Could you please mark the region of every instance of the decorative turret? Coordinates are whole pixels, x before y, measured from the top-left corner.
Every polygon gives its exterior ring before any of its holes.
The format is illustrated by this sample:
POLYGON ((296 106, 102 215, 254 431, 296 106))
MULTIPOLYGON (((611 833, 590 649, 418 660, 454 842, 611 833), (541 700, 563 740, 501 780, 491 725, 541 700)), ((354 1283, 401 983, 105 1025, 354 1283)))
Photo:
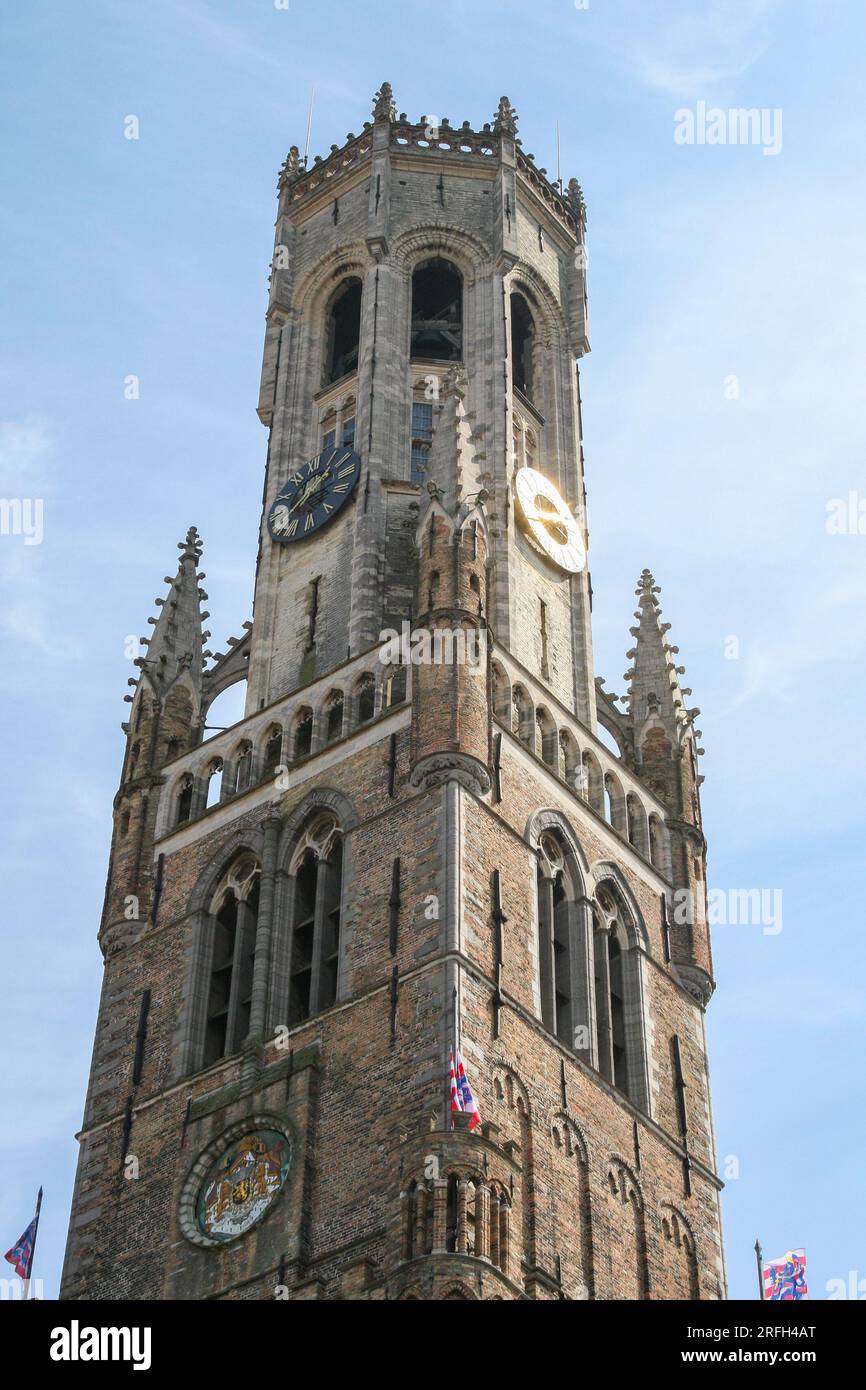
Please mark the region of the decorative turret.
POLYGON ((445 378, 438 423, 429 460, 426 507, 422 504, 416 536, 418 552, 417 617, 414 642, 412 784, 427 785, 455 778, 480 794, 490 789, 487 636, 487 567, 489 536, 484 504, 489 494, 478 483, 470 420, 465 409, 465 376, 457 369, 445 378))
POLYGON ((392 87, 390 83, 384 82, 375 95, 372 113, 375 121, 385 120, 392 121, 396 119, 397 112, 394 100, 392 87))
POLYGON ((179 545, 180 554, 176 578, 165 577, 170 589, 166 599, 155 599, 160 615, 149 620, 154 629, 151 637, 140 641, 147 654, 134 659, 140 673, 134 694, 124 697, 132 705, 129 722, 122 726, 128 738, 120 787, 114 802, 114 830, 101 934, 120 922, 125 936, 130 926, 153 912, 153 837, 158 795, 164 765, 200 741, 203 673, 203 620, 210 616, 199 607, 208 596, 199 584, 206 576, 198 570, 202 550, 199 535, 193 526, 179 545))
POLYGON ((680 686, 679 677, 684 674, 684 666, 675 664, 679 649, 668 642, 669 623, 662 622, 658 587, 650 571, 644 568, 635 591, 640 605, 635 615, 639 625, 630 629, 637 642, 627 654, 633 664, 623 677, 629 681, 629 722, 639 775, 667 806, 671 845, 672 873, 675 890, 671 936, 674 962, 684 984, 705 1004, 713 989, 706 898, 706 845, 701 826, 697 755, 704 750, 697 748, 694 721, 701 711, 685 703, 692 690, 680 686))
POLYGON ((181 552, 177 574, 173 580, 166 575, 165 582, 171 586, 167 599, 155 599, 156 606, 161 610, 158 617, 147 620, 154 629, 151 639, 142 639, 142 645, 147 647, 147 657, 138 659, 136 664, 148 678, 157 695, 164 696, 182 671, 187 670, 196 686, 201 682, 203 663, 202 621, 210 615, 200 611, 200 603, 209 597, 199 584, 206 576, 196 570, 203 551, 196 527, 190 527, 184 541, 177 543, 181 552))

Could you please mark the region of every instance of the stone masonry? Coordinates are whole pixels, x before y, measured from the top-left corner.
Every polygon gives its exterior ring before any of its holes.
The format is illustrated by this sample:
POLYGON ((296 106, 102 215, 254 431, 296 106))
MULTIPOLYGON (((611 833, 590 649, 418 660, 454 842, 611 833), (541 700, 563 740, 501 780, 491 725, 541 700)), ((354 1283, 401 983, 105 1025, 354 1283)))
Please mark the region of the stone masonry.
POLYGON ((642 571, 624 703, 592 671, 590 571, 562 572, 535 544, 515 512, 514 472, 534 467, 555 485, 588 543, 577 362, 588 350, 584 198, 575 179, 563 191, 523 149, 508 99, 481 129, 400 115, 385 83, 361 132, 305 168, 294 146, 281 173, 259 410, 269 436, 253 620, 223 655, 208 651, 200 536, 190 529, 142 657, 130 708, 100 937, 104 971, 61 1294, 64 1299, 722 1299, 726 1288, 703 1014, 713 990, 695 709, 687 706, 652 573, 642 571), (286 479, 322 450, 334 420, 363 463, 356 493, 333 520, 296 545, 272 542, 266 517, 286 479), (396 666, 382 657, 382 630, 405 622, 432 650, 459 637, 469 655, 396 666), (359 283, 360 309, 352 368, 333 379, 340 293, 359 283), (244 720, 204 740, 210 703, 237 680, 248 683, 244 720), (482 1122, 451 1110, 448 1055, 459 1046, 482 1122), (431 268, 460 298, 419 311, 418 272, 431 268), (261 1155, 275 1134, 284 1167, 261 1155), (422 330, 442 346, 419 352, 422 330), (420 428, 424 467, 411 462, 420 428))

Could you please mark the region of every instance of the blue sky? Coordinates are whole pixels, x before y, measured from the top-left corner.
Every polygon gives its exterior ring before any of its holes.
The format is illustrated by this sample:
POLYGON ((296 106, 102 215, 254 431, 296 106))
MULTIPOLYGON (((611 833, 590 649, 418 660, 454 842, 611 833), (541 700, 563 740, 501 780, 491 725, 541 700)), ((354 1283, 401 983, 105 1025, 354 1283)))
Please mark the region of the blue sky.
POLYGON ((325 153, 368 118, 375 88, 390 79, 399 110, 481 124, 506 92, 517 108, 524 147, 552 172, 560 120, 563 176, 580 178, 588 205, 591 354, 582 367, 597 669, 620 694, 638 573, 649 565, 702 718, 710 887, 783 891, 783 931, 771 936, 759 924, 716 927, 717 993, 707 1014, 720 1165, 739 1168, 723 1199, 731 1296, 755 1296, 754 1237, 770 1256, 804 1244, 814 1297, 833 1279, 866 1278, 864 1178, 863 684, 866 534, 827 534, 828 502, 866 491, 862 324, 866 315, 863 55, 866 19, 859 5, 788 0, 652 0, 454 3, 242 0, 36 1, 4 11, 0 55, 5 175, 0 217, 0 497, 45 499, 43 544, 0 534, 4 983, 2 1013, 6 1060, 0 1080, 0 1244, 7 1249, 29 1220, 38 1183, 46 1188, 36 1272, 57 1293, 101 970, 96 938, 123 742, 126 635, 143 634, 188 525, 202 531, 214 651, 249 617, 266 440, 255 410, 278 169, 291 143, 303 145, 309 87, 316 86, 311 153, 325 153), (674 143, 675 111, 698 104, 782 110, 782 150, 674 143), (140 377, 140 399, 123 398, 127 375, 140 377), (124 139, 124 118, 139 117, 140 139, 124 139))

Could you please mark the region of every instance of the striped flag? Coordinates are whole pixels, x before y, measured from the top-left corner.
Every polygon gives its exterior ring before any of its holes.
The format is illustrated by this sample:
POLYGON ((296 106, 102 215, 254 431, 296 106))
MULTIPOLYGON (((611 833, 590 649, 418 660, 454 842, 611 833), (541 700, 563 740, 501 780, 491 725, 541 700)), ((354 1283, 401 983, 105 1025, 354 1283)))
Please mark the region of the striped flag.
POLYGON ((28 1280, 31 1274, 35 1244, 42 1198, 42 1189, 40 1188, 37 1200, 36 1214, 16 1244, 5 1254, 4 1258, 13 1265, 17 1274, 24 1280, 28 1280))
POLYGON ((762 1269, 764 1296, 765 1301, 787 1301, 808 1299, 808 1291, 806 1277, 806 1253, 803 1248, 789 1251, 779 1259, 763 1262, 762 1269))
MULTIPOLYGON (((464 1112, 471 1115, 469 1130, 474 1130, 481 1122, 480 1112, 468 1081, 460 1050, 456 1051, 456 1068, 454 1049, 450 1049, 450 1078, 451 1112, 464 1112)), ((453 1117, 450 1126, 454 1127, 453 1117)))

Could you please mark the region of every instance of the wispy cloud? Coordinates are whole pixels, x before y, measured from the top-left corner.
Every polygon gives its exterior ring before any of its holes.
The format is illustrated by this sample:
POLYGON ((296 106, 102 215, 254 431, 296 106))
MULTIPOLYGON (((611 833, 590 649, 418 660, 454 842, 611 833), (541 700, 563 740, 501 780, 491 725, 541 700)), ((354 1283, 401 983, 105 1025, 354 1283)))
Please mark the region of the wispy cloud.
POLYGON ((640 0, 618 6, 603 40, 616 54, 631 76, 650 88, 681 100, 711 95, 713 88, 739 78, 761 58, 770 43, 774 13, 780 8, 780 0, 727 0, 696 6, 685 13, 681 4, 666 3, 647 5, 640 0))

